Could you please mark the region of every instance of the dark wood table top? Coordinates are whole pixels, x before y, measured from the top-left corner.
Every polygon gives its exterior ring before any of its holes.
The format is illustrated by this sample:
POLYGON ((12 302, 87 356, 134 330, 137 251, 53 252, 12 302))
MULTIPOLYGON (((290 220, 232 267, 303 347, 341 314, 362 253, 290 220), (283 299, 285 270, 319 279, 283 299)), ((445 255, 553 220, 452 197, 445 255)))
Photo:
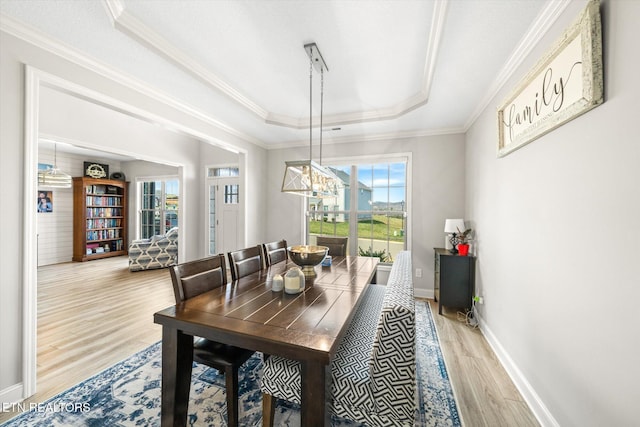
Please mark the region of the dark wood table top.
POLYGON ((283 274, 296 264, 290 261, 275 264, 267 270, 247 276, 218 289, 200 295, 156 313, 153 318, 156 323, 181 330, 185 333, 269 354, 275 354, 292 359, 314 361, 326 366, 337 349, 340 339, 351 319, 361 295, 373 278, 379 259, 363 257, 333 257, 333 264, 329 267, 315 266, 317 276, 313 281, 307 280, 304 292, 292 295, 283 292, 274 292, 266 281, 267 275, 283 274))

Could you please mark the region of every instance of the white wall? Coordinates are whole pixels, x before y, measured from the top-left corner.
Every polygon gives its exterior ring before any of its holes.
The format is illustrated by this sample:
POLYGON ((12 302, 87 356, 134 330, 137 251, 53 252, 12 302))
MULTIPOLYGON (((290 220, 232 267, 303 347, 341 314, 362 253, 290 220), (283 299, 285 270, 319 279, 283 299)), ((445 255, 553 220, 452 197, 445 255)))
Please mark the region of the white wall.
POLYGON ((640 346, 637 312, 640 291, 636 255, 640 233, 636 222, 640 216, 640 181, 637 174, 640 161, 640 140, 637 121, 640 116, 639 42, 640 1, 604 1, 602 8, 605 91, 605 103, 502 159, 496 159, 497 123, 495 108, 584 8, 584 0, 570 3, 562 16, 469 131, 466 137, 466 217, 471 220, 479 241, 477 285, 486 302, 481 308, 484 332, 500 355, 544 425, 579 426, 629 426, 638 424, 637 407, 640 372, 637 363, 640 346))
MULTIPOLYGON (((462 217, 464 213, 464 190, 465 172, 462 166, 464 159, 464 135, 443 135, 437 136, 380 141, 323 145, 323 164, 329 164, 331 158, 360 157, 364 155, 379 155, 383 157, 399 153, 411 153, 412 162, 411 189, 411 203, 408 214, 408 221, 411 225, 408 235, 412 252, 413 269, 422 269, 422 278, 413 277, 417 296, 433 297, 433 281, 434 247, 443 247, 445 235, 443 231, 445 219, 462 217)), ((303 227, 303 210, 302 197, 281 192, 285 160, 308 159, 309 151, 308 146, 292 150, 272 150, 268 151, 267 184, 269 195, 265 211, 268 215, 266 240, 275 240, 285 238, 289 244, 299 244, 304 242, 303 227)))
MULTIPOLYGON (((117 128, 105 128, 91 121, 88 111, 80 110, 73 114, 54 105, 50 109, 43 105, 40 131, 54 135, 66 132, 64 124, 80 122, 71 135, 63 135, 75 140, 87 142, 110 151, 141 154, 145 160, 181 165, 184 169, 185 188, 195 188, 193 199, 198 199, 199 142, 191 144, 184 142, 184 135, 236 147, 246 159, 247 214, 250 220, 246 226, 248 240, 259 240, 264 228, 264 214, 257 210, 258 204, 264 197, 264 181, 260 175, 264 170, 266 154, 264 149, 217 128, 208 121, 204 121, 140 93, 132 89, 43 50, 3 32, 0 41, 0 134, 0 208, 2 215, 0 226, 0 239, 6 243, 0 246, 1 295, 0 306, 0 402, 10 402, 19 399, 22 394, 22 376, 23 291, 28 284, 29 272, 25 270, 23 235, 27 218, 36 214, 32 210, 33 195, 24 193, 25 137, 24 131, 25 119, 25 64, 99 93, 102 97, 116 99, 120 106, 148 113, 148 117, 160 119, 164 127, 179 131, 183 136, 182 140, 161 137, 141 139, 139 134, 123 133, 117 128), (26 196, 30 202, 27 212, 24 207, 26 196)), ((186 256, 190 258, 198 256, 202 249, 199 244, 200 222, 198 217, 187 219, 187 239, 186 256)), ((166 129, 156 126, 156 135, 167 135, 166 129)), ((197 209, 193 209, 194 215, 198 215, 197 209)), ((89 103, 87 109, 94 108, 89 103)))

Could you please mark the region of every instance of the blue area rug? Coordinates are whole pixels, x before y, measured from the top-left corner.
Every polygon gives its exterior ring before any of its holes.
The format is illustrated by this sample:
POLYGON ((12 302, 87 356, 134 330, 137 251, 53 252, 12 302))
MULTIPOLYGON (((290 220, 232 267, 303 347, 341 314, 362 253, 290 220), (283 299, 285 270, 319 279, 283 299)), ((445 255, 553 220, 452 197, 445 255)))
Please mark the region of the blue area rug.
MULTIPOLYGON (((144 350, 5 423, 1 427, 52 426, 160 426, 161 349, 158 343, 144 350)), ((423 301, 416 301, 418 409, 415 426, 461 426, 459 416, 439 344, 429 305, 423 301)), ((188 425, 197 426, 226 426, 226 405, 223 375, 203 365, 194 364, 190 397, 188 425)), ((240 385, 240 426, 261 426, 261 394, 259 390, 259 381, 262 367, 261 356, 256 354, 242 367, 239 375, 240 385)), ((300 426, 299 406, 281 400, 276 411, 275 426, 300 426)), ((361 424, 333 417, 333 426, 357 426, 361 424)))

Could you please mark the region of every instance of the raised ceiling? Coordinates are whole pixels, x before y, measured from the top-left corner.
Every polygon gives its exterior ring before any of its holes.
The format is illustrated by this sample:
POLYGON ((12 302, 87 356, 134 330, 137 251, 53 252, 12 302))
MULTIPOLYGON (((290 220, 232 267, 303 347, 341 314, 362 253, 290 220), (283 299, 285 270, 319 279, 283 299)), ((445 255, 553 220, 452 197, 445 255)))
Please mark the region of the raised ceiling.
MULTIPOLYGON (((303 44, 316 41, 330 70, 325 74, 324 141, 329 143, 358 139, 374 139, 465 131, 494 95, 526 50, 530 49, 563 8, 567 1, 509 0, 360 0, 356 1, 246 0, 153 0, 47 1, 1 0, 2 30, 27 38, 43 35, 64 52, 77 53, 150 92, 169 97, 178 104, 204 115, 246 139, 270 148, 308 143, 309 107, 309 62, 303 44)), ((319 114, 319 77, 314 73, 314 115, 319 114)))

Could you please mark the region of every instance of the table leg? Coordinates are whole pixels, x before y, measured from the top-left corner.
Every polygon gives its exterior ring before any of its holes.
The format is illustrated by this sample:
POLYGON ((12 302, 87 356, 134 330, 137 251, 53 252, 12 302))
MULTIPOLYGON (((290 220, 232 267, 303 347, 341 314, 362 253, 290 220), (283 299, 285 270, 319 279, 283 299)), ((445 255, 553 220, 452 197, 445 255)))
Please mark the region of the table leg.
POLYGON ((301 398, 301 425, 307 427, 330 426, 330 416, 326 408, 326 402, 327 388, 330 387, 331 378, 328 366, 314 361, 302 361, 301 366, 302 395, 301 398))
POLYGON ((161 426, 166 427, 177 427, 186 426, 193 357, 193 337, 185 334, 174 328, 163 326, 162 351, 161 419, 161 426))

